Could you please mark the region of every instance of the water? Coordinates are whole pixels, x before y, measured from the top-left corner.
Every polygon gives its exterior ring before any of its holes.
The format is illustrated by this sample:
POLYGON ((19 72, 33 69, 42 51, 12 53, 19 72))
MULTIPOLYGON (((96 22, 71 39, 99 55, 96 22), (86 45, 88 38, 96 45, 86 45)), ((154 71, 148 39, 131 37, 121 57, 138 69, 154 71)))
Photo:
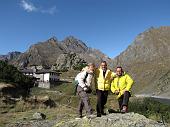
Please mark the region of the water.
POLYGON ((161 103, 170 105, 170 99, 166 98, 160 98, 150 97, 157 101, 161 102, 161 103))
POLYGON ((145 97, 152 98, 154 100, 161 102, 161 103, 170 105, 170 98, 167 98, 158 96, 154 96, 147 94, 142 94, 138 95, 134 95, 137 97, 145 97))

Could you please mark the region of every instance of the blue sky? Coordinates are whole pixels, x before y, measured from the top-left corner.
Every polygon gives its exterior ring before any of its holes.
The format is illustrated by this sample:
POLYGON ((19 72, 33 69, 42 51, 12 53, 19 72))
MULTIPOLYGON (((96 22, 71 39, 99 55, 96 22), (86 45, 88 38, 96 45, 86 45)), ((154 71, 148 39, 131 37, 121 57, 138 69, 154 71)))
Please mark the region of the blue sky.
POLYGON ((0 3, 0 54, 5 54, 12 51, 19 51, 23 52, 27 50, 29 46, 40 41, 44 41, 55 35, 58 40, 62 40, 66 37, 72 35, 86 43, 90 47, 95 48, 100 50, 110 57, 112 58, 118 55, 130 45, 138 34, 146 30, 151 27, 170 26, 170 0, 1 0, 0 3))

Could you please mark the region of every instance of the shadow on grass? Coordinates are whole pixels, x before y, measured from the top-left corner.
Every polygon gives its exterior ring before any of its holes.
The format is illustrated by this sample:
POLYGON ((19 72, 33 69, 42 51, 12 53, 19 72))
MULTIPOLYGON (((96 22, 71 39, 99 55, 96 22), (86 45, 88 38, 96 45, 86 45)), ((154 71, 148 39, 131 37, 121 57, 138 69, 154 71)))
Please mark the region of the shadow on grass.
POLYGON ((122 113, 119 111, 117 111, 113 109, 108 109, 109 114, 112 113, 122 113))
POLYGON ((73 83, 71 81, 61 80, 56 82, 51 83, 54 87, 57 86, 64 85, 62 84, 69 83, 73 83))

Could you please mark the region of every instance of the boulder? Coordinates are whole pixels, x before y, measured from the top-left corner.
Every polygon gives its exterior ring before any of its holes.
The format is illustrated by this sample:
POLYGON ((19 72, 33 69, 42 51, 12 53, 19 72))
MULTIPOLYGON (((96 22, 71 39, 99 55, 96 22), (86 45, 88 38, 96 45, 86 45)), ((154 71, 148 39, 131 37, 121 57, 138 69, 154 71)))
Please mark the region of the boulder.
POLYGON ((46 118, 46 115, 42 113, 38 112, 37 112, 33 114, 33 119, 38 120, 42 120, 46 118))
POLYGON ((123 114, 119 113, 115 113, 100 117, 98 117, 91 119, 84 118, 80 119, 77 120, 77 119, 72 120, 63 122, 63 121, 59 123, 56 124, 55 127, 88 127, 164 127, 166 126, 161 123, 159 123, 155 121, 149 119, 142 115, 135 113, 132 112, 130 113, 123 114))
POLYGON ((40 106, 41 105, 44 107, 50 107, 48 108, 56 107, 56 103, 52 100, 51 100, 49 96, 34 96, 30 98, 29 98, 26 100, 28 103, 35 104, 40 106))

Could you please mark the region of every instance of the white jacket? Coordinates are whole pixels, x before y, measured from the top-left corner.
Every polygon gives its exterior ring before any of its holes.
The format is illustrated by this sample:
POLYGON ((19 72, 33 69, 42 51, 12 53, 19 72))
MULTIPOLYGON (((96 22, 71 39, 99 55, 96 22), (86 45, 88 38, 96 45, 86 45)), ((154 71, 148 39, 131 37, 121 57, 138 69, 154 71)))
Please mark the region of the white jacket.
POLYGON ((92 79, 93 75, 92 73, 88 73, 87 71, 83 71, 79 73, 78 73, 75 79, 76 80, 78 81, 78 85, 82 87, 83 88, 86 86, 90 86, 91 84, 92 79), (87 72, 88 74, 88 75, 85 81, 84 83, 84 81, 86 74, 87 72))

